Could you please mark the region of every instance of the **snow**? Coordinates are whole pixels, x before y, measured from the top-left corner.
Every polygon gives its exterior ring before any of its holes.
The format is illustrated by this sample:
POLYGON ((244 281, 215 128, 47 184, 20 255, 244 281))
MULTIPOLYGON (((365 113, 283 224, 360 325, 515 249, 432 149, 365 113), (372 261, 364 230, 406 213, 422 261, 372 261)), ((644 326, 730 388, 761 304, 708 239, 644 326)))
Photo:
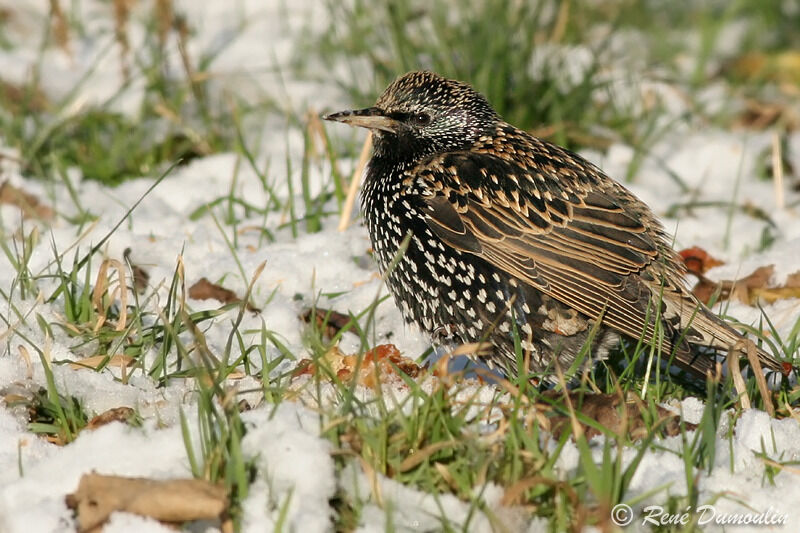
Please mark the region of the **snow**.
MULTIPOLYGON (((709 474, 705 471, 699 472, 698 485, 701 494, 700 504, 712 502, 717 513, 767 512, 768 507, 787 516, 785 531, 794 531, 800 528, 800 518, 794 509, 799 496, 796 486, 796 473, 783 472, 774 478, 774 483, 770 483, 766 475, 764 458, 758 455, 765 453, 767 458, 780 462, 796 460, 800 455, 800 426, 795 419, 774 420, 767 413, 756 410, 746 410, 734 426, 733 436, 730 441, 726 438, 727 424, 720 424, 717 433, 717 443, 713 471, 709 474), (713 494, 721 495, 718 499, 710 501, 702 496, 713 494)), ((653 487, 668 486, 668 493, 674 495, 687 494, 686 478, 681 478, 680 473, 685 471, 685 464, 680 454, 682 446, 678 437, 672 437, 661 443, 668 450, 661 452, 648 452, 648 456, 635 473, 631 482, 632 498, 635 493, 644 494, 653 487)), ((649 497, 640 505, 663 504, 663 494, 656 498, 649 497)), ((626 450, 626 459, 631 460, 636 450, 626 450)))
POLYGON ((321 424, 319 417, 295 404, 282 403, 272 413, 270 409, 262 409, 248 413, 244 418, 249 428, 242 445, 244 453, 256 457, 257 468, 263 473, 244 506, 244 528, 255 531, 271 529, 277 522, 284 502, 289 499, 287 526, 290 530, 325 531, 329 528, 332 512, 328 503, 334 495, 336 488, 333 460, 330 455, 331 445, 317 436, 321 424))
MULTIPOLYGON (((426 494, 381 476, 372 478, 353 462, 342 477, 353 484, 346 485, 348 492, 362 499, 366 499, 367 503, 362 511, 365 525, 357 530, 364 533, 386 531, 392 528, 398 531, 430 531, 449 527, 457 530, 492 531, 490 518, 475 505, 462 501, 451 494, 437 495, 426 494), (402 512, 386 512, 395 509, 402 512)), ((476 495, 478 501, 492 509, 501 511, 503 521, 512 530, 518 529, 525 523, 498 507, 503 494, 503 489, 491 484, 484 488, 481 494, 476 495)))
MULTIPOLYGON (((180 254, 188 285, 203 276, 243 295, 257 266, 267 261, 251 297, 260 314, 245 313, 240 329, 247 344, 259 343, 262 322, 295 354, 306 354, 299 312, 314 302, 344 312, 360 313, 386 292, 367 254, 368 236, 359 223, 340 233, 331 217, 324 219, 322 232, 292 238, 281 212, 240 221, 236 254, 246 275, 240 274, 227 242, 233 230, 207 216, 189 219, 195 210, 230 193, 235 174, 235 195, 257 206, 265 206, 270 198, 256 174, 236 153, 219 153, 178 168, 150 193, 101 250, 104 255, 121 261, 124 249, 131 247, 133 261, 149 270, 157 301, 163 303, 180 254), (258 229, 264 225, 274 232, 275 242, 262 242, 258 229)), ((145 421, 141 429, 116 423, 81 433, 75 441, 59 448, 28 432, 22 414, 0 406, 0 532, 75 531, 75 523, 63 497, 76 489, 81 475, 91 472, 167 479, 192 476, 178 420, 183 408, 197 443, 192 380, 173 380, 163 386, 138 371, 122 384, 118 368, 98 373, 54 364, 53 373, 60 393, 79 397, 92 414, 123 405, 135 408, 145 421)), ((456 528, 490 532, 496 516, 514 530, 544 531, 549 526, 539 518, 529 522, 513 508, 501 508, 502 488, 490 484, 476 497, 492 515, 451 495, 433 496, 380 475, 373 477, 353 460, 343 472, 336 473, 330 443, 319 435, 323 422, 311 401, 263 405, 252 392, 254 409, 242 415, 247 428, 242 451, 255 461, 256 475, 243 506, 243 531, 268 531, 279 522, 286 501, 285 529, 296 531, 328 531, 331 527, 331 500, 338 489, 365 500, 358 531, 384 531, 391 524, 398 532, 440 528, 443 515, 456 528)), ((710 279, 732 279, 765 264, 774 264, 776 284, 800 269, 800 225, 797 193, 787 191, 787 208, 776 207, 773 183, 756 178, 759 156, 771 147, 771 132, 733 132, 677 121, 654 145, 629 188, 665 216, 669 206, 693 201, 746 203, 767 212, 775 227, 740 211, 697 207, 663 220, 679 247, 698 245, 728 263, 709 272, 710 279), (775 244, 762 252, 759 244, 766 227, 774 234, 775 244), (677 175, 690 190, 684 192, 672 177, 677 175)), ((191 58, 210 57, 217 90, 254 102, 270 97, 286 109, 334 109, 349 103, 337 89, 289 76, 298 32, 323 28, 322 6, 315 2, 242 1, 177 3, 192 29, 188 44, 191 58)), ((768 507, 789 515, 784 531, 800 531, 800 490, 796 469, 782 469, 769 481, 763 455, 782 463, 800 462, 800 426, 796 419, 773 420, 761 411, 749 410, 719 427, 713 471, 698 473, 699 503, 714 503, 720 512, 766 511, 768 507)), ((34 65, 41 64, 44 91, 53 99, 65 98, 79 84, 70 112, 107 102, 123 83, 108 2, 76 2, 86 34, 75 40, 70 54, 51 46, 39 58, 40 30, 51 4, 43 0, 0 3, 16 17, 8 36, 16 46, 0 51, 2 80, 18 84, 28 78, 34 65)), ((41 198, 60 213, 51 226, 41 226, 41 241, 30 258, 29 269, 34 275, 52 270, 52 242, 61 254, 75 244, 83 253, 104 237, 153 183, 151 179, 132 180, 112 189, 69 173, 83 205, 98 218, 96 223, 79 229, 65 220, 77 211, 63 183, 48 186, 25 177, 13 158, 1 157, 2 179, 41 198)), ((51 360, 80 360, 83 350, 57 326, 51 339, 37 327, 36 313, 50 322, 62 322, 63 301, 21 300, 16 271, 3 253, 0 257, 0 288, 11 300, 0 300, 0 314, 13 324, 1 332, 0 388, 45 386, 45 374, 35 348, 43 349, 51 360), (27 363, 19 346, 25 347, 33 359, 27 363)), ((680 437, 670 437, 647 452, 630 484, 631 499, 660 487, 673 497, 688 493, 680 437)), ((288 179, 298 179, 303 142, 302 133, 275 119, 264 125, 265 134, 256 150, 278 195, 288 195, 288 179), (286 176, 286 155, 292 160, 292 176, 286 176)), ((412 359, 426 351, 429 342, 404 322, 390 298, 378 306, 373 337, 376 342, 392 342, 412 359)), ((619 83, 619 98, 639 101, 631 91, 649 91, 664 97, 673 117, 690 111, 684 99, 665 83, 645 81, 619 83)), ((585 153, 611 176, 624 176, 636 155, 628 145, 616 144, 603 153, 585 153)), ((800 301, 791 298, 763 307, 781 335, 789 334, 800 312, 800 301)), ((149 519, 116 512, 104 530, 118 533, 167 531, 165 527, 149 519)), ((113 110, 135 116, 144 95, 143 77, 135 78, 111 104, 113 110)), ((235 310, 203 328, 212 353, 224 351, 235 310)), ((21 220, 18 208, 3 204, 0 214, 4 234, 29 233, 36 223, 21 220)), ((730 301, 725 312, 747 324, 759 324, 760 309, 730 301)), ((580 456, 572 442, 566 444, 556 464, 565 477, 575 473, 580 456)), ((144 15, 134 8, 129 35, 131 51, 142 45, 144 15)), ((699 422, 704 404, 691 397, 677 406, 688 422, 699 422)), ((310 184, 316 191, 329 180, 330 168, 311 164, 310 184)), ((800 132, 788 137, 794 168, 800 168, 800 132)), ((176 43, 170 42, 167 64, 176 71, 180 66, 176 43)), ((498 393, 491 384, 478 391, 479 402, 488 402, 498 393)), ((661 490, 636 505, 663 504, 667 497, 661 490)), ((342 339, 344 353, 358 349, 358 339, 353 334, 342 339)), ((192 310, 216 309, 217 302, 190 300, 192 310)), ((240 390, 259 390, 259 382, 247 377, 238 384, 240 390)), ((562 50, 564 57, 587 57, 585 48, 562 50)), ((532 60, 531 69, 546 68, 547 53, 532 60)), ((14 150, 5 146, 0 132, 0 154, 13 155, 14 150)), ((626 464, 634 458, 636 449, 623 451, 626 464)), ((277 348, 266 346, 268 358, 279 356, 277 348)), ((45 296, 56 286, 41 282, 45 296)), ((293 363, 285 361, 278 370, 286 371, 293 363)), ((736 531, 771 529, 745 526, 736 531)), ((713 101, 714 86, 705 90, 713 101)))

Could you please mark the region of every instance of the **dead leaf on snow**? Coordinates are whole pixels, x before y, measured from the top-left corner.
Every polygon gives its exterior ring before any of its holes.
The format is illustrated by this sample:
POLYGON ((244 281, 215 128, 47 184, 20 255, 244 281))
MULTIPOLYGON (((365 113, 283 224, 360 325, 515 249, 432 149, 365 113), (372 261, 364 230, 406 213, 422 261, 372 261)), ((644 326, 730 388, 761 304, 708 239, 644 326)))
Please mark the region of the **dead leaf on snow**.
MULTIPOLYGON (((203 277, 189 288, 189 297, 198 300, 214 299, 224 304, 237 303, 242 301, 234 292, 219 285, 211 283, 207 278, 203 277)), ((255 313, 259 313, 260 309, 256 308, 249 302, 245 304, 247 310, 255 313)))
POLYGON ((34 195, 26 192, 12 185, 7 180, 0 185, 0 204, 16 205, 22 212, 23 218, 35 218, 46 221, 52 220, 54 213, 53 209, 41 203, 39 199, 34 195))
POLYGON ((713 267, 722 265, 725 263, 717 259, 710 255, 702 248, 696 246, 681 250, 679 253, 688 271, 693 274, 698 275, 704 274, 713 267))
POLYGON ((691 291, 702 302, 708 304, 714 295, 718 294, 716 301, 731 299, 751 306, 760 301, 771 303, 781 299, 794 298, 800 298, 800 273, 791 274, 784 285, 770 285, 774 272, 774 265, 766 265, 758 268, 745 277, 735 280, 723 280, 717 283, 700 275, 700 280, 691 291))
POLYGON ((383 384, 391 383, 402 384, 402 379, 398 371, 412 378, 417 377, 421 370, 414 360, 404 357, 394 344, 384 344, 375 347, 360 358, 358 354, 347 355, 341 352, 338 347, 334 346, 321 358, 316 361, 305 359, 299 361, 293 373, 293 377, 304 375, 314 375, 323 379, 332 380, 333 376, 343 382, 348 382, 355 378, 357 384, 369 387, 374 389, 383 384))
POLYGON ((714 295, 719 294, 715 301, 720 301, 728 298, 729 292, 723 295, 721 284, 713 281, 703 276, 699 278, 699 280, 692 290, 693 295, 701 302, 707 305, 714 299, 714 295))
POLYGON ((784 286, 790 288, 800 288, 800 271, 796 272, 788 275, 785 282, 784 286))
POLYGON ((303 312, 300 318, 307 323, 311 322, 313 312, 316 327, 320 328, 325 327, 325 335, 328 339, 332 338, 351 322, 351 317, 345 314, 322 308, 308 309, 303 312))
POLYGON ((800 298, 800 287, 791 287, 781 286, 783 287, 769 288, 753 288, 750 293, 751 300, 750 305, 754 305, 758 301, 763 301, 770 304, 780 300, 794 298, 800 298))
POLYGON ((787 130, 791 131, 797 128, 799 119, 791 107, 787 104, 776 102, 768 102, 750 99, 745 102, 745 107, 733 123, 733 127, 738 127, 756 130, 760 131, 779 123, 783 125, 787 130))
POLYGON ((93 430, 113 422, 117 421, 128 424, 135 412, 131 407, 120 407, 112 408, 90 419, 84 429, 93 430))
POLYGON ((755 291, 766 288, 774 273, 774 265, 769 265, 760 267, 744 278, 730 282, 730 298, 752 306, 756 299, 755 291))
POLYGON ((226 515, 229 506, 227 491, 221 486, 199 479, 158 480, 112 476, 91 473, 83 475, 75 492, 66 496, 66 505, 75 511, 79 532, 99 532, 113 512, 126 512, 148 517, 171 524, 179 524, 200 520, 219 520, 224 531, 231 531, 232 527, 226 515))

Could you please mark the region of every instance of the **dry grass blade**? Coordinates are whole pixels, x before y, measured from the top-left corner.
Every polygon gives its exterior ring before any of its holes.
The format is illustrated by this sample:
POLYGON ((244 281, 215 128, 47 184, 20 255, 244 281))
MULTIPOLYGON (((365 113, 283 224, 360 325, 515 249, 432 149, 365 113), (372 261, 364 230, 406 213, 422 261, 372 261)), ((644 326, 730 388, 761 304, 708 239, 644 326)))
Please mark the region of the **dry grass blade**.
POLYGON ((778 133, 774 131, 772 138, 772 149, 771 153, 772 161, 774 188, 777 208, 782 210, 785 206, 784 189, 783 169, 781 149, 781 141, 778 133))
POLYGON ((75 361, 69 363, 69 367, 76 370, 85 369, 96 369, 107 360, 106 366, 118 367, 124 369, 135 363, 135 359, 129 355, 117 354, 110 357, 106 355, 97 355, 88 357, 75 361))
POLYGON ((799 468, 784 464, 778 462, 767 458, 761 458, 762 462, 766 465, 770 466, 779 470, 788 472, 793 474, 800 477, 800 468, 799 468))
POLYGON ((128 308, 127 303, 127 287, 125 270, 119 261, 111 259, 105 259, 101 264, 96 280, 92 295, 92 303, 98 314, 98 319, 94 326, 94 331, 97 332, 104 325, 107 318, 107 312, 111 305, 116 299, 117 293, 119 296, 120 303, 119 310, 119 317, 114 331, 122 331, 126 328, 127 320, 127 312, 128 308), (110 266, 116 270, 118 278, 118 284, 112 291, 110 276, 108 272, 110 266), (104 302, 104 296, 108 296, 108 302, 104 302))
POLYGON ((446 441, 441 441, 433 443, 417 451, 403 460, 398 468, 399 472, 405 472, 412 469, 437 452, 447 448, 456 446, 458 442, 451 440, 446 441))
POLYGON ((793 409, 791 405, 784 398, 784 410, 800 425, 800 409, 793 409))
POLYGON ((573 436, 576 441, 584 434, 583 429, 577 418, 573 404, 569 393, 564 375, 559 363, 558 359, 554 359, 555 367, 557 374, 559 385, 562 391, 569 414, 569 418, 572 430, 573 436))
POLYGON ((128 25, 130 17, 130 12, 133 4, 132 0, 113 0, 115 28, 115 38, 119 46, 120 52, 120 60, 121 72, 123 79, 128 80, 130 77, 130 70, 128 56, 130 49, 130 45, 128 35, 128 25))
POLYGON ((733 382, 735 390, 736 389, 741 406, 744 409, 751 409, 751 404, 749 396, 747 392, 745 383, 741 373, 739 362, 739 352, 735 347, 728 352, 727 361, 728 366, 733 382))
MULTIPOLYGON (((311 145, 313 155, 318 156, 317 145, 313 142, 315 138, 318 139, 322 147, 322 153, 329 149, 328 141, 319 113, 311 109, 307 113, 307 125, 309 136, 312 142, 311 145)), ((339 183, 341 174, 338 170, 338 165, 336 165, 336 161, 331 159, 330 163, 332 167, 332 175, 339 183)), ((343 184, 337 183, 338 187, 343 184)))
POLYGON ((370 485, 371 491, 376 503, 382 508, 384 505, 384 501, 380 484, 377 473, 364 458, 359 455, 358 458, 362 469, 370 485))
POLYGON ((452 357, 464 355, 473 355, 480 357, 486 355, 488 355, 493 347, 490 342, 476 342, 472 343, 466 343, 460 344, 448 354, 452 357))
POLYGON ((523 499, 524 493, 529 489, 540 485, 544 485, 563 488, 568 495, 570 500, 573 504, 577 504, 578 500, 573 488, 562 482, 542 476, 532 476, 518 481, 505 489, 501 502, 503 506, 518 505, 523 499))
POLYGON ((50 15, 52 19, 52 27, 55 40, 58 46, 72 59, 73 55, 70 45, 69 30, 69 24, 65 15, 58 1, 59 0, 50 0, 50 15))
POLYGON ((371 133, 368 132, 360 154, 358 163, 352 175, 346 199, 342 211, 338 227, 338 231, 344 231, 349 225, 351 218, 356 195, 360 182, 361 176, 367 163, 372 147, 372 140, 371 133))
POLYGON ((765 408, 771 417, 775 417, 775 410, 760 361, 757 354, 756 347, 753 341, 746 339, 736 344, 735 348, 739 349, 744 348, 751 366, 752 370, 755 375, 757 386, 764 402, 765 408))
POLYGON ((18 350, 26 368, 26 379, 32 379, 34 374, 32 359, 30 353, 27 348, 23 345, 18 345, 18 350))
POLYGON ((174 14, 173 4, 172 0, 156 0, 155 5, 156 18, 158 25, 158 31, 157 31, 160 50, 164 50, 166 45, 168 34, 173 24, 174 14))

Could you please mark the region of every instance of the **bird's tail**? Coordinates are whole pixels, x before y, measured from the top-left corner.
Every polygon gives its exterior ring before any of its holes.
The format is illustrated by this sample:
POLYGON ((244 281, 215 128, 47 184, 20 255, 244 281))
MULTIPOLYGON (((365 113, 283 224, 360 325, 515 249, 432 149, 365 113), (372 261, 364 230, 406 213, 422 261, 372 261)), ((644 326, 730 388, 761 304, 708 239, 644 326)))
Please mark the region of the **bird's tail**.
MULTIPOLYGON (((697 350, 688 349, 688 345, 703 346, 719 350, 737 350, 743 353, 747 353, 747 343, 752 342, 719 317, 688 293, 684 293, 683 297, 669 302, 665 301, 664 317, 667 322, 672 325, 679 336, 675 340, 678 345, 675 356, 680 366, 705 375, 706 370, 712 370, 714 365, 712 359, 704 355, 697 355, 697 350)), ((771 371, 786 373, 783 364, 763 349, 755 347, 758 359, 762 367, 771 371)))

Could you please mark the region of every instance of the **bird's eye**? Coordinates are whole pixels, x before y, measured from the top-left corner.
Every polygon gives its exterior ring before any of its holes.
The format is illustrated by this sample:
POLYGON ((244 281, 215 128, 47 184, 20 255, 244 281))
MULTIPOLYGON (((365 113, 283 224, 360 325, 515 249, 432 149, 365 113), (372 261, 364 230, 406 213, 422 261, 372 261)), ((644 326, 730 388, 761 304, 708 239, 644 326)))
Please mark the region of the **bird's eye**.
POLYGON ((432 118, 430 114, 422 112, 424 113, 419 113, 412 115, 412 122, 417 126, 425 126, 431 123, 432 118))

